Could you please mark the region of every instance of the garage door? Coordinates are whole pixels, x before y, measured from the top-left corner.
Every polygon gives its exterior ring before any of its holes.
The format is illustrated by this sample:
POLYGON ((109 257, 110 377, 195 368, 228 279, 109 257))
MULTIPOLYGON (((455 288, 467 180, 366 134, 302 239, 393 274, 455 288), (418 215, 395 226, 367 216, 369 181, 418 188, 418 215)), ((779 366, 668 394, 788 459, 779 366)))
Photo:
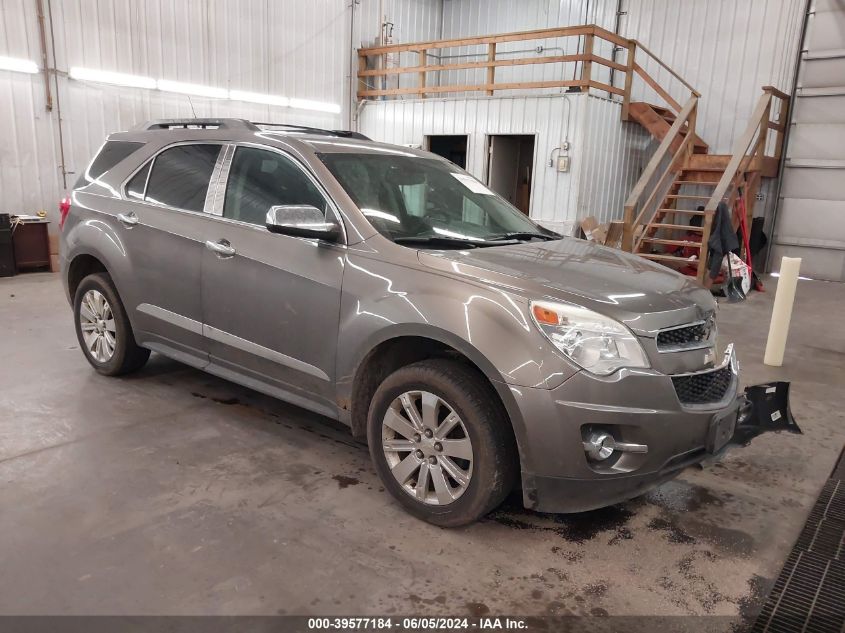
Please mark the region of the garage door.
POLYGON ((772 253, 771 268, 777 271, 781 255, 803 257, 802 274, 819 279, 845 281, 845 0, 815 0, 807 30, 789 136, 772 253))

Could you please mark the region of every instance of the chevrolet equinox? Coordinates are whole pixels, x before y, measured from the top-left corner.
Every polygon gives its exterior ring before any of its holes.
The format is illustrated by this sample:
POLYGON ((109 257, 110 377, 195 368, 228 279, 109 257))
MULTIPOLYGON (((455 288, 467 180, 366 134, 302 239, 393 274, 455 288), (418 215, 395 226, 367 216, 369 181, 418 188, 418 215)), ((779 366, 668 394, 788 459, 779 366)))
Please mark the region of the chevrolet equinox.
POLYGON ((366 438, 374 465, 387 490, 413 515, 442 526, 466 525, 491 511, 519 484, 525 507, 547 512, 577 512, 609 505, 639 494, 725 448, 734 432, 739 408, 737 364, 732 345, 717 355, 714 298, 693 280, 635 255, 556 234, 536 224, 465 171, 431 153, 373 142, 357 133, 255 124, 237 119, 155 120, 109 137, 61 207, 61 272, 82 351, 97 372, 115 377, 141 368, 152 351, 345 423, 356 437, 366 438))

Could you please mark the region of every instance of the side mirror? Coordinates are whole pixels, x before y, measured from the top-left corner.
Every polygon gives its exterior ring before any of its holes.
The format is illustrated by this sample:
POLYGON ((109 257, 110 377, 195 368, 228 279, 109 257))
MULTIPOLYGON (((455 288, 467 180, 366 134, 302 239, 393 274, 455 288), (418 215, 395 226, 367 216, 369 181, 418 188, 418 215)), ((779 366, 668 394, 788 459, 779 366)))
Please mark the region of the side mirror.
POLYGON ((299 237, 312 238, 335 242, 340 237, 340 227, 337 222, 329 219, 316 207, 309 205, 281 205, 271 207, 266 216, 265 225, 269 232, 299 237))

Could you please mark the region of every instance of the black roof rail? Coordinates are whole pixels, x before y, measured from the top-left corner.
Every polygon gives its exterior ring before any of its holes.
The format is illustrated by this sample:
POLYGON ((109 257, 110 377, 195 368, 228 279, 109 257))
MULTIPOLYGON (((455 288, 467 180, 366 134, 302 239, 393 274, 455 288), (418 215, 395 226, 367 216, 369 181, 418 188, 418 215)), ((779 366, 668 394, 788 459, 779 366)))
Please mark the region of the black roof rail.
POLYGON ((300 125, 260 122, 252 122, 253 125, 258 126, 285 128, 294 131, 310 134, 348 138, 371 141, 370 138, 358 132, 343 130, 332 130, 300 125))
POLYGON ((140 124, 133 128, 133 131, 160 130, 165 130, 177 128, 191 129, 195 128, 202 129, 236 129, 252 131, 258 131, 259 129, 256 125, 244 119, 228 118, 186 118, 184 119, 163 119, 151 120, 140 124))

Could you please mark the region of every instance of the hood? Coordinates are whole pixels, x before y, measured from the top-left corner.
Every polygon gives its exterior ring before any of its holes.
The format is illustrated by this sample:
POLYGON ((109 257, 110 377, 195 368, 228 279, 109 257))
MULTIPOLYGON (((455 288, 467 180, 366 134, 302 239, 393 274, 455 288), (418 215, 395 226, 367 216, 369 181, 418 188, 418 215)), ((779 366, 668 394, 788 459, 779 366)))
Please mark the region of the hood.
POLYGON ((564 238, 556 241, 527 243, 516 245, 465 250, 419 251, 421 264, 447 272, 518 290, 525 297, 568 301, 619 320, 640 335, 654 336, 659 329, 704 319, 715 311, 715 302, 710 292, 688 277, 638 256, 575 238, 564 238))

